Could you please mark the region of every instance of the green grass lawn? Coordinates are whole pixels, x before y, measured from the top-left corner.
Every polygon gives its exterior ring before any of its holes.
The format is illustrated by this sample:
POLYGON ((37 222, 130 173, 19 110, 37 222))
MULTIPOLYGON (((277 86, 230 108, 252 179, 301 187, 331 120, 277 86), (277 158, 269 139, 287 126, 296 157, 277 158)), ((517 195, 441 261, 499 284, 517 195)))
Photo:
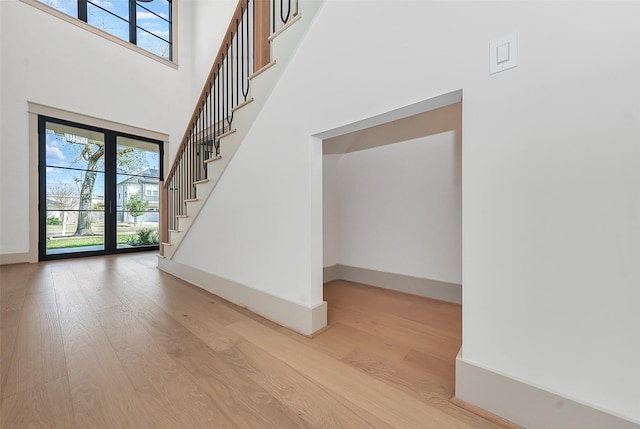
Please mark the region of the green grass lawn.
MULTIPOLYGON (((100 246, 104 245, 104 224, 101 222, 96 222, 91 225, 93 232, 97 235, 91 236, 75 237, 70 235, 62 237, 62 225, 47 225, 47 234, 46 249, 57 249, 74 248, 92 246, 100 246)), ((139 224, 135 226, 123 223, 117 223, 117 246, 127 245, 127 241, 135 236, 143 229, 157 229, 157 224, 139 224)), ((75 223, 69 223, 66 227, 66 234, 72 234, 76 227, 75 223)))
MULTIPOLYGON (((51 249, 68 248, 89 246, 104 245, 104 236, 89 236, 87 237, 73 237, 65 238, 47 239, 47 249, 51 249)), ((117 234, 117 244, 126 244, 127 240, 132 235, 128 234, 117 234)))

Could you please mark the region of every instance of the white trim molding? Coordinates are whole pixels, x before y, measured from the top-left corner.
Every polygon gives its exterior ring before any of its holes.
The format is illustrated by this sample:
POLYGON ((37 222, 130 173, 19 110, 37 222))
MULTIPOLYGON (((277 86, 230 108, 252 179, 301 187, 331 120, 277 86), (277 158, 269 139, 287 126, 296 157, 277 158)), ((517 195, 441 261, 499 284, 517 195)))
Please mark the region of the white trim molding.
POLYGON ((314 134, 313 136, 319 139, 324 140, 340 136, 391 122, 444 107, 461 102, 463 91, 460 89, 443 94, 409 105, 348 124, 339 127, 314 134))
POLYGON ((96 127, 147 138, 167 142, 169 141, 169 134, 158 132, 151 130, 104 119, 67 110, 28 101, 28 112, 32 114, 46 116, 92 126, 96 127))
POLYGON ((576 401, 491 370, 473 362, 463 359, 460 352, 456 359, 456 376, 455 397, 529 429, 565 429, 569 428, 592 429, 614 428, 619 429, 640 429, 640 423, 630 421, 624 418, 576 401))
POLYGON ((324 268, 324 283, 336 280, 345 280, 375 286, 382 288, 424 297, 458 304, 462 304, 462 285, 453 283, 399 274, 337 264, 333 266, 324 268))
POLYGON ((12 264, 27 263, 31 262, 31 255, 28 251, 24 253, 10 253, 0 254, 0 265, 7 265, 12 264))
MULTIPOLYGON (((28 102, 29 152, 29 250, 19 262, 29 262, 34 263, 38 262, 38 232, 39 224, 38 215, 39 187, 38 164, 39 158, 38 143, 38 115, 41 115, 120 132, 162 141, 164 146, 164 162, 166 172, 167 149, 170 135, 150 130, 78 113, 33 102, 28 102)), ((14 256, 6 255, 2 255, 1 264, 14 262, 5 262, 5 260, 16 260, 14 256)))
POLYGON ((211 293, 240 306, 281 325, 304 335, 310 336, 326 327, 327 323, 327 303, 323 302, 317 306, 309 307, 288 301, 242 284, 187 266, 166 258, 158 257, 158 268, 163 271, 182 279, 211 293))

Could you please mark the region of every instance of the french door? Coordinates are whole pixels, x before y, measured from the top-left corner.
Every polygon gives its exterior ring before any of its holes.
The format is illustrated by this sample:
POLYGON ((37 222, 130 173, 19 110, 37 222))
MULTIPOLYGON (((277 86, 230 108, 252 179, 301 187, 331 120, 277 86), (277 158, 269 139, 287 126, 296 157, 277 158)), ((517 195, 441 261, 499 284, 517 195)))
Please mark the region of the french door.
POLYGON ((158 141, 48 117, 39 116, 39 259, 43 260, 157 249, 159 244, 160 181, 162 177, 162 143, 158 141))

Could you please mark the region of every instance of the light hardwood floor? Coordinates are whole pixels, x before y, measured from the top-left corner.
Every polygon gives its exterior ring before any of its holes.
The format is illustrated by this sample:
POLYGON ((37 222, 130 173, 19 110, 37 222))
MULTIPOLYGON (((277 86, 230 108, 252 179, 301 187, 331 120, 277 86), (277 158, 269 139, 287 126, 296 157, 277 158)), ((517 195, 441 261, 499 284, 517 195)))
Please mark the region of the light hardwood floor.
POLYGON ((494 428, 498 426, 448 402, 454 387, 454 360, 461 343, 461 310, 459 306, 342 281, 325 284, 330 329, 310 340, 157 270, 154 253, 132 254, 0 267, 1 324, 0 375, 0 428, 13 428, 371 428, 494 428))

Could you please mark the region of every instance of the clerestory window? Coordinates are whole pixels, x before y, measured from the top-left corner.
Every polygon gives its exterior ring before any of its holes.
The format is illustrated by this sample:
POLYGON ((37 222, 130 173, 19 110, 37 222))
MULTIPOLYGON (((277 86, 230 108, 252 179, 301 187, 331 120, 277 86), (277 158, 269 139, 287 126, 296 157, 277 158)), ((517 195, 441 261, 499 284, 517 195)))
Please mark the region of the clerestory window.
POLYGON ((173 56, 172 41, 172 0, 38 0, 39 2, 56 9, 70 16, 83 21, 94 27, 135 45, 151 53, 171 61, 173 56))

